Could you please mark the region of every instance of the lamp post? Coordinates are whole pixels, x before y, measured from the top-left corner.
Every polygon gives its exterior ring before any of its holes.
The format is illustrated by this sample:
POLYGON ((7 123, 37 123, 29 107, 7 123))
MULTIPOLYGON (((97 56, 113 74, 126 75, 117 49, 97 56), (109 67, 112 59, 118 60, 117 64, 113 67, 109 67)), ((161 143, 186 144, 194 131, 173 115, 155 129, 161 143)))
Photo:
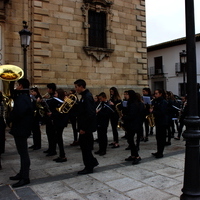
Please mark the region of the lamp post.
POLYGON ((21 44, 21 46, 23 49, 23 54, 24 58, 23 62, 24 68, 24 78, 27 78, 27 47, 29 46, 30 42, 30 38, 32 34, 27 28, 28 28, 27 22, 25 21, 21 22, 23 23, 23 27, 25 28, 20 31, 19 32, 21 44))
POLYGON ((186 40, 187 62, 187 93, 188 115, 185 119, 184 122, 186 126, 186 130, 184 131, 183 136, 186 140, 185 158, 184 179, 183 187, 182 191, 183 193, 180 198, 182 200, 200 200, 200 146, 199 142, 200 138, 200 132, 199 127, 200 123, 200 119, 198 115, 198 111, 197 88, 197 84, 196 61, 196 45, 195 36, 194 13, 194 0, 185 0, 186 26, 186 40))
POLYGON ((186 51, 185 50, 181 50, 183 51, 179 53, 180 59, 181 68, 183 65, 183 95, 186 96, 186 82, 185 78, 186 70, 187 56, 186 51))

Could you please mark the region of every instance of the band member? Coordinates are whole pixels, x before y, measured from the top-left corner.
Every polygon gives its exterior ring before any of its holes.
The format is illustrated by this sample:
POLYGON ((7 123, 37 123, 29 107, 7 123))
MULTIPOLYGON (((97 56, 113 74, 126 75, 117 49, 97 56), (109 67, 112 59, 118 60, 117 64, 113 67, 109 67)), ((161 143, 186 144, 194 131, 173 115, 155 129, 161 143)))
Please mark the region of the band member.
POLYGON ((112 146, 112 148, 116 148, 120 147, 119 143, 118 132, 117 128, 119 119, 119 115, 116 109, 116 105, 121 102, 121 99, 117 89, 118 88, 112 87, 110 89, 110 101, 109 101, 111 108, 115 111, 111 116, 110 118, 113 135, 113 140, 115 141, 108 145, 112 146))
POLYGON ((79 103, 78 127, 79 131, 79 141, 82 153, 83 160, 85 167, 84 169, 78 172, 78 174, 86 174, 93 173, 93 168, 98 165, 98 163, 97 159, 93 156, 92 152, 93 146, 93 135, 92 133, 96 131, 96 110, 94 100, 92 95, 88 89, 86 89, 86 83, 83 79, 79 79, 74 82, 76 92, 82 96, 79 103))
MULTIPOLYGON (((143 88, 142 92, 143 94, 143 101, 145 105, 145 114, 146 116, 150 114, 149 111, 151 104, 152 97, 150 88, 143 88)), ((153 127, 150 127, 150 133, 149 130, 149 122, 147 118, 145 116, 144 118, 145 132, 145 136, 143 137, 142 135, 141 140, 142 141, 147 142, 148 140, 149 133, 151 136, 153 133, 153 127)))
POLYGON ((74 139, 73 143, 70 144, 70 146, 75 146, 79 145, 78 138, 77 123, 78 107, 78 98, 76 94, 76 91, 72 89, 71 91, 70 89, 69 95, 75 95, 77 99, 76 103, 74 105, 69 112, 69 121, 70 121, 72 126, 74 139))
MULTIPOLYGON (((56 148, 55 131, 52 119, 47 114, 45 118, 46 127, 46 131, 48 142, 48 149, 43 152, 48 154, 45 156, 53 156, 57 154, 56 149, 56 148)), ((49 107, 50 102, 53 98, 55 93, 56 88, 56 84, 54 83, 51 83, 47 84, 47 91, 49 98, 43 100, 46 101, 46 106, 48 111, 47 111, 48 113, 51 112, 48 107, 49 107)))
POLYGON ((156 132, 157 148, 157 152, 151 154, 157 158, 162 158, 166 140, 166 131, 168 123, 167 108, 167 102, 165 99, 165 93, 163 90, 159 89, 157 89, 154 94, 155 98, 153 106, 153 108, 150 108, 150 112, 153 113, 153 114, 155 118, 156 132))
POLYGON ((0 92, 0 170, 2 169, 1 160, 1 154, 5 152, 5 131, 6 125, 4 117, 4 112, 3 97, 1 90, 0 92))
POLYGON ((68 113, 61 113, 56 109, 58 108, 64 103, 65 93, 63 89, 57 89, 55 92, 54 97, 50 102, 49 107, 51 112, 47 115, 52 119, 55 132, 55 138, 59 148, 59 157, 55 159, 53 159, 53 161, 60 162, 65 162, 67 161, 67 157, 66 159, 65 154, 63 142, 63 131, 66 126, 67 126, 68 118, 68 113))
POLYGON ((128 99, 127 106, 127 110, 126 114, 123 115, 122 120, 123 118, 125 128, 127 132, 127 139, 131 152, 131 156, 130 156, 124 160, 127 161, 132 161, 132 164, 137 164, 139 163, 141 159, 138 153, 138 151, 139 145, 138 148, 135 144, 134 137, 137 132, 138 136, 136 137, 140 137, 141 132, 142 128, 144 112, 144 105, 133 90, 128 90, 128 94, 127 99, 128 99))
POLYGON ((100 102, 99 106, 96 108, 97 118, 97 130, 99 146, 99 150, 95 152, 95 154, 99 154, 101 156, 105 155, 106 153, 108 141, 107 136, 107 130, 109 123, 109 119, 112 112, 113 114, 114 110, 111 109, 107 100, 106 94, 103 92, 99 94, 99 98, 100 102))
POLYGON ((40 117, 39 110, 37 106, 38 102, 40 102, 42 97, 41 96, 39 91, 37 87, 32 87, 30 90, 31 98, 34 110, 34 115, 32 127, 33 139, 33 145, 28 148, 31 149, 36 150, 41 149, 41 139, 40 122, 40 117))
POLYGON ((20 156, 20 163, 21 165, 20 172, 15 176, 10 177, 10 180, 19 180, 18 182, 12 185, 12 187, 20 187, 30 183, 29 175, 30 163, 30 157, 29 159, 27 140, 31 133, 32 122, 33 118, 33 109, 29 92, 29 82, 28 80, 24 78, 25 79, 19 79, 17 82, 16 89, 14 92, 14 106, 12 111, 10 114, 10 121, 12 122, 12 126, 10 132, 14 137, 15 142, 18 153, 20 156))

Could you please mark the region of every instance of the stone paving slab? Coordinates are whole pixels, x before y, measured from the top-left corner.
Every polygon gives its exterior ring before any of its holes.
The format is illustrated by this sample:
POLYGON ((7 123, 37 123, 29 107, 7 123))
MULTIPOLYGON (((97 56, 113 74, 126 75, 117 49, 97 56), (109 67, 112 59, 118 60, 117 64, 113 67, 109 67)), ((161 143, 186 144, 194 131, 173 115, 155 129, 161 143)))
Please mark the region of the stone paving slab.
MULTIPOLYGON (((83 169, 82 157, 80 147, 73 147, 68 144, 73 143, 73 133, 70 125, 64 131, 64 141, 65 149, 68 161, 64 163, 57 163, 52 161, 53 157, 46 157, 43 151, 47 149, 47 138, 45 132, 45 126, 41 126, 42 136, 42 149, 37 151, 29 150, 31 161, 31 166, 30 175, 31 183, 25 187, 13 189, 7 185, 14 182, 9 180, 9 176, 13 176, 18 172, 20 165, 19 159, 13 139, 11 135, 7 134, 6 139, 6 151, 2 159, 3 170, 0 171, 0 188, 8 188, 11 194, 17 194, 9 200, 15 200, 17 196, 22 199, 39 200, 58 200, 110 200, 114 199, 121 200, 176 200, 180 198, 183 179, 184 153, 185 145, 184 141, 177 141, 172 139, 172 145, 165 147, 164 158, 160 159, 156 159, 150 154, 156 150, 155 136, 150 136, 148 142, 141 142, 139 155, 142 157, 141 163, 133 166, 130 162, 125 162, 124 159, 130 155, 130 151, 126 151, 127 143, 125 139, 120 139, 120 148, 114 149, 108 147, 107 155, 103 156, 95 155, 99 162, 99 166, 95 169, 93 174, 79 176, 76 172, 83 169)), ((112 143, 112 134, 110 126, 108 132, 108 141, 112 143)), ((94 143, 94 151, 98 151, 98 143, 94 143)), ((119 129, 119 137, 125 135, 123 131, 119 129)), ((29 145, 32 145, 32 138, 28 138, 29 145)), ((1 194, 6 194, 9 192, 5 190, 0 193, 1 194)), ((0 200, 4 200, 5 195, 3 195, 0 200)), ((96 132, 93 137, 96 138, 96 132)))

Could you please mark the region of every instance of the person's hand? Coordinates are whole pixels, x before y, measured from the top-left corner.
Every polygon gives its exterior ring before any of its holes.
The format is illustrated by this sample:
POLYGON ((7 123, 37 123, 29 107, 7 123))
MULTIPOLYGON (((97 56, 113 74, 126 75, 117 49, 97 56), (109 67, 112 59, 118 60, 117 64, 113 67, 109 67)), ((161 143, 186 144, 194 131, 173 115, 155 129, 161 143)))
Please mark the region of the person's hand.
POLYGON ((50 112, 48 112, 47 115, 50 116, 53 114, 50 112))
POLYGON ((81 130, 80 130, 79 134, 85 134, 85 131, 81 130))

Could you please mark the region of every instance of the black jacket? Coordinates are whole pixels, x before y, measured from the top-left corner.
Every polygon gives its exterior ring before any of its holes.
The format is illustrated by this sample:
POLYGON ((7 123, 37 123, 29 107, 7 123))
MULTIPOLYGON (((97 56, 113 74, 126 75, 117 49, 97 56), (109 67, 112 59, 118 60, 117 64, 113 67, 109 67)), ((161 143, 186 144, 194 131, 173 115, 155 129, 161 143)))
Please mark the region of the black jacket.
POLYGON ((57 127, 65 127, 67 126, 69 114, 67 113, 61 113, 57 111, 57 107, 58 109, 63 103, 56 99, 57 98, 52 98, 49 102, 49 106, 50 110, 52 113, 51 118, 53 121, 54 126, 57 127))
POLYGON ((107 128, 109 124, 110 115, 115 111, 113 110, 112 109, 109 105, 108 102, 101 102, 101 108, 100 110, 97 114, 97 124, 98 128, 107 128))
POLYGON ((153 112, 155 118, 155 122, 156 126, 159 126, 168 125, 168 112, 167 114, 168 108, 168 104, 166 100, 162 97, 158 97, 160 98, 155 99, 153 105, 154 105, 153 112))
POLYGON ((31 101, 30 95, 29 94, 29 90, 15 90, 14 93, 14 107, 11 113, 10 114, 10 120, 12 124, 11 130, 10 133, 15 137, 24 137, 26 138, 30 136, 31 132, 32 123, 33 117, 33 107, 31 101))
POLYGON ((79 105, 78 122, 78 129, 87 132, 92 133, 90 132, 95 132, 97 127, 96 120, 96 109, 93 97, 89 90, 87 89, 81 93, 82 96, 78 105, 79 105))
POLYGON ((126 130, 130 130, 136 132, 140 130, 142 126, 143 122, 144 114, 144 104, 141 102, 140 102, 137 104, 133 102, 129 102, 128 100, 127 106, 126 113, 125 112, 122 118, 123 122, 124 120, 124 125, 126 130))

